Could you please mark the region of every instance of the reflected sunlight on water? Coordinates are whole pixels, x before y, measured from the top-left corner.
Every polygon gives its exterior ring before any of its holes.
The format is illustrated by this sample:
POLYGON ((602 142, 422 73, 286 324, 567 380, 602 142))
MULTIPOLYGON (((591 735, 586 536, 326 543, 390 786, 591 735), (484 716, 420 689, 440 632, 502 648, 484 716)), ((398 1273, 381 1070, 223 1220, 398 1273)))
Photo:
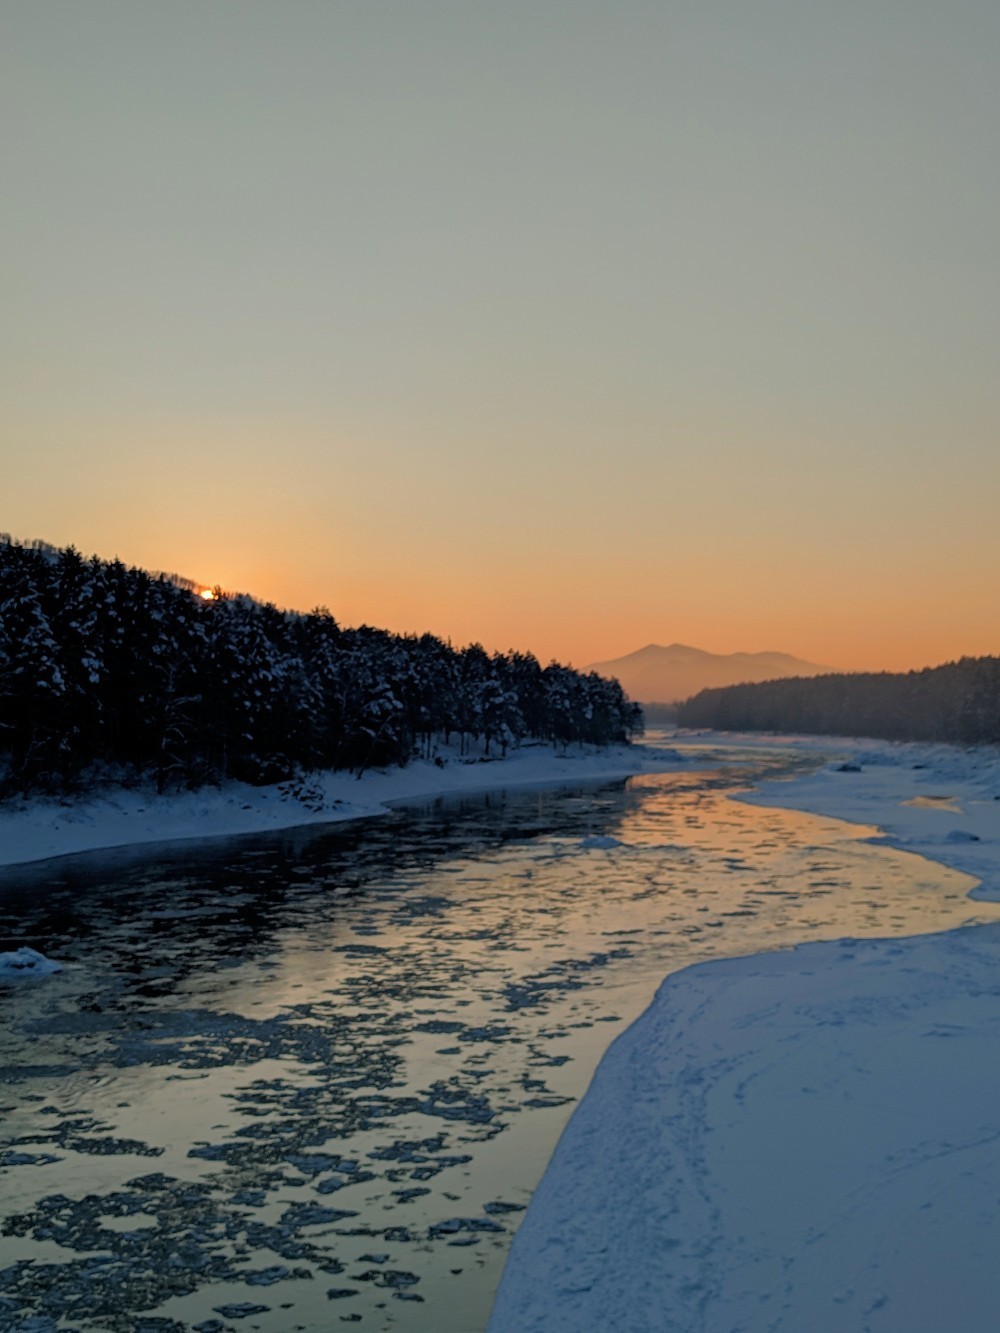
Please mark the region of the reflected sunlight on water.
POLYGON ((0 1242, 0 1328, 21 1327, 28 1314, 64 1318, 78 1329, 328 1329, 345 1321, 370 1329, 462 1331, 483 1328, 512 1232, 569 1115, 610 1039, 645 1007, 665 973, 698 961, 838 936, 914 935, 993 914, 967 900, 968 876, 862 839, 874 830, 729 799, 737 790, 802 760, 748 752, 745 763, 566 792, 512 792, 434 803, 372 822, 204 845, 82 857, 0 875, 0 927, 69 965, 45 983, 1 990, 3 1238, 0 1242))

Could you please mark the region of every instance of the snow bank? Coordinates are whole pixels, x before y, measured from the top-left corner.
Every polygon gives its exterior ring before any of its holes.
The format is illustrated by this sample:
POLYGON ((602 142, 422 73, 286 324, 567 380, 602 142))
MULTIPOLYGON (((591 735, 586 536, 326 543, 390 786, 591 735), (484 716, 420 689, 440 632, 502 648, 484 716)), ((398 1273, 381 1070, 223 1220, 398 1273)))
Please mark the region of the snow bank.
POLYGON ((302 781, 260 788, 233 782, 217 788, 159 796, 152 790, 109 788, 85 798, 14 800, 0 805, 0 866, 91 850, 137 844, 267 831, 385 814, 389 804, 424 798, 511 787, 559 785, 626 777, 637 773, 664 771, 683 762, 676 751, 650 744, 602 749, 575 747, 563 756, 547 746, 525 746, 503 760, 465 761, 453 755, 443 766, 419 760, 401 769, 367 772, 359 782, 350 774, 329 772, 309 775, 302 781))
POLYGON ((1000 901, 1000 751, 995 747, 962 748, 858 741, 837 743, 851 746, 848 755, 807 777, 767 783, 740 799, 830 816, 878 828, 878 839, 898 848, 922 854, 977 877, 982 884, 970 894, 975 900, 1000 901))
MULTIPOLYGON (((490 1333, 624 1328, 634 1332, 709 1330, 915 1333, 1000 1327, 1000 1291, 994 1278, 1000 1219, 1000 1071, 994 1054, 1000 1031, 1000 923, 914 939, 812 944, 787 952, 695 966, 666 979, 649 1010, 613 1044, 567 1128, 518 1233, 495 1304, 490 1333)), ((1000 898, 1000 758, 996 751, 841 742, 848 753, 811 777, 770 784, 747 799, 839 817, 882 829, 876 835, 982 878, 974 897, 1000 898)))
POLYGON ((1000 925, 908 940, 810 945, 785 953, 700 965, 667 979, 650 1010, 611 1047, 563 1137, 514 1242, 490 1324, 491 1333, 553 1333, 616 1327, 639 1333, 679 1330, 885 1331, 994 1328, 1000 1324, 995 1258, 1000 1237, 1000 1077, 994 1052, 1000 1032, 1000 925))

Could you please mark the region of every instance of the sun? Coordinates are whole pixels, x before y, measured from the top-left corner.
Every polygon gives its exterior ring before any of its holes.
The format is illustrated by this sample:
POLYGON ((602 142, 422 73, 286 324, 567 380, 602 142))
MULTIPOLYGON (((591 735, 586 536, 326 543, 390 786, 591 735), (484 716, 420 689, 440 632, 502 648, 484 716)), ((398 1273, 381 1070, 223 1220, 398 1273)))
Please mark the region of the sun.
POLYGON ((216 593, 210 588, 205 588, 200 593, 200 597, 205 600, 216 600, 216 593))

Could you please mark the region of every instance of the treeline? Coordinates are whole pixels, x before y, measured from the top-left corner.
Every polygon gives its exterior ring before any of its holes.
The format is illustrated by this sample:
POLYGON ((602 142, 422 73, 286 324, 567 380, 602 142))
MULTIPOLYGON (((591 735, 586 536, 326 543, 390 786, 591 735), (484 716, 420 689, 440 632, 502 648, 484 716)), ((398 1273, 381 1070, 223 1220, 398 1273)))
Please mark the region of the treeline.
POLYGON ((98 770, 126 778, 152 777, 159 789, 236 778, 259 784, 279 781, 303 769, 332 768, 363 772, 367 767, 403 763, 419 753, 431 757, 439 740, 482 753, 502 753, 528 737, 561 744, 626 742, 642 730, 642 710, 626 698, 618 682, 553 663, 543 668, 530 653, 489 654, 478 644, 457 650, 432 635, 402 636, 370 627, 343 630, 325 607, 302 615, 218 590, 207 600, 181 580, 43 545, 26 546, 0 540, 0 796, 35 788, 59 790, 98 770))
POLYGON ((661 702, 644 702, 642 706, 644 717, 646 723, 661 726, 672 726, 677 724, 678 706, 676 702, 669 703, 661 702))
POLYGON ((943 666, 904 673, 862 673, 786 679, 705 690, 679 706, 678 723, 683 727, 865 736, 891 740, 938 741, 961 744, 1000 743, 1000 657, 966 658, 943 666))

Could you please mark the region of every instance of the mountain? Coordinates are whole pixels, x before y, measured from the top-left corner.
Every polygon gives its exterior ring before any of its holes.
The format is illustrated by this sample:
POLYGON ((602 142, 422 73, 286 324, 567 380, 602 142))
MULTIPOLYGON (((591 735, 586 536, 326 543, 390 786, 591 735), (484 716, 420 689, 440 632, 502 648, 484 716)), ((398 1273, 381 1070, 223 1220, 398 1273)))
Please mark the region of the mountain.
POLYGON ((679 644, 664 646, 652 644, 620 658, 591 664, 586 670, 617 678, 631 698, 640 702, 673 702, 689 698, 704 688, 750 683, 796 676, 809 677, 831 673, 835 669, 778 652, 740 653, 722 655, 679 644))

